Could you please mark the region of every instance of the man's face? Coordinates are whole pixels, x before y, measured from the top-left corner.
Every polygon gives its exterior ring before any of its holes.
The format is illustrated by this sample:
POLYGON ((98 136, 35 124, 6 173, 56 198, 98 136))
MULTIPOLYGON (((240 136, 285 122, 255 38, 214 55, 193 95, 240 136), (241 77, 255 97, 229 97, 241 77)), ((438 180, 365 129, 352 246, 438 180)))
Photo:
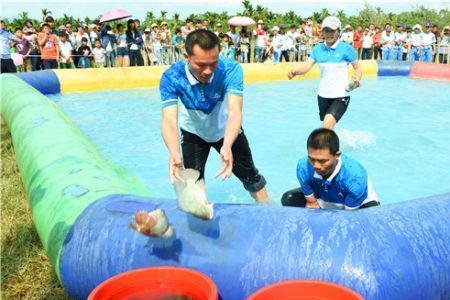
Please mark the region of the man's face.
POLYGON ((323 28, 322 32, 324 40, 329 44, 333 44, 337 39, 339 32, 338 34, 338 30, 334 30, 328 27, 324 27, 326 28, 323 28))
POLYGON ((428 26, 426 26, 426 30, 427 32, 431 32, 432 27, 428 26))
POLYGON ((70 24, 66 24, 65 27, 67 31, 67 32, 71 32, 72 30, 72 25, 70 24))
POLYGON ((340 156, 340 152, 337 152, 335 155, 331 154, 329 149, 314 149, 308 148, 308 158, 309 162, 318 174, 325 178, 329 177, 334 171, 336 167, 338 160, 340 156))
POLYGON ((50 31, 50 27, 48 26, 44 26, 42 29, 42 31, 43 33, 48 34, 50 31))
POLYGON ((2 30, 6 28, 4 27, 6 27, 4 22, 0 22, 0 29, 2 30))
POLYGON ((20 39, 22 38, 23 34, 22 35, 22 30, 17 30, 15 33, 16 37, 20 39))
POLYGON ((206 50, 202 49, 199 45, 195 45, 193 49, 193 55, 189 56, 185 53, 185 57, 190 66, 190 70, 197 79, 202 83, 208 83, 214 72, 216 68, 218 63, 219 53, 219 47, 212 48, 214 49, 206 50))

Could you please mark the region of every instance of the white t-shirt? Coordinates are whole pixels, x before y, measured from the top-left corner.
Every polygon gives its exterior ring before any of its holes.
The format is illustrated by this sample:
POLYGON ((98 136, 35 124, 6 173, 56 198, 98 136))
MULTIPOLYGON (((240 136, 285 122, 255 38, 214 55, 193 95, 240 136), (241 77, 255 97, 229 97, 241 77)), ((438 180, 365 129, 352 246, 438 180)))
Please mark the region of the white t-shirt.
POLYGON ((105 63, 105 55, 106 51, 102 48, 95 48, 91 50, 94 58, 95 63, 105 63))
POLYGON ((295 46, 297 38, 301 35, 296 31, 292 32, 293 31, 288 31, 286 34, 287 38, 286 42, 286 46, 287 50, 293 50, 295 46))
POLYGON ((383 31, 382 34, 381 41, 382 43, 387 42, 387 43, 382 46, 382 49, 392 49, 394 45, 395 37, 394 33, 390 32, 390 36, 389 34, 388 36, 386 31, 383 31))
POLYGON ((228 33, 227 31, 227 34, 231 39, 234 45, 236 45, 238 41, 239 36, 240 36, 238 32, 237 31, 233 34, 230 30, 228 33))
POLYGON ((265 43, 268 37, 267 32, 262 29, 258 29, 253 31, 253 35, 257 36, 256 37, 255 43, 255 47, 265 47, 265 43))
POLYGON ((287 36, 286 34, 278 34, 274 36, 273 41, 273 47, 274 51, 282 51, 286 50, 287 36))
POLYGON ((65 63, 67 62, 67 58, 70 58, 71 54, 71 52, 73 49, 71 43, 67 41, 64 43, 60 41, 59 43, 60 53, 60 61, 61 63, 65 63))
POLYGON ((349 32, 344 32, 341 36, 341 40, 348 44, 352 45, 353 43, 353 32, 351 31, 349 32))
POLYGON ((411 45, 415 47, 417 47, 422 46, 423 42, 423 38, 422 33, 416 34, 415 32, 411 34, 411 45))
POLYGON ((364 35, 363 36, 362 41, 363 45, 362 43, 363 48, 371 48, 373 45, 373 39, 371 35, 370 34, 366 34, 364 35))
POLYGON ((423 45, 425 46, 429 46, 435 43, 436 41, 435 35, 431 32, 427 32, 429 33, 423 33, 422 35, 423 41, 423 45))

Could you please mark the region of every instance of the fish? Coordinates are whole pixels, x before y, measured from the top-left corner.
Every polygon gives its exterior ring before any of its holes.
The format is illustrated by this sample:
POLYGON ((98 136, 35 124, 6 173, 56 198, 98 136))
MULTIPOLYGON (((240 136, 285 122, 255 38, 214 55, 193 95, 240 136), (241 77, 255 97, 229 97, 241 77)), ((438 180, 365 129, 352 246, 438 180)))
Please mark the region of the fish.
POLYGON ((184 169, 180 171, 180 176, 184 179, 184 183, 176 178, 174 182, 174 188, 177 196, 178 208, 183 211, 205 220, 209 220, 213 219, 213 204, 208 203, 206 192, 205 183, 203 179, 198 180, 200 176, 199 171, 192 169, 184 169))
POLYGON ((176 230, 169 223, 164 210, 159 208, 150 212, 145 211, 141 211, 134 213, 134 223, 130 222, 129 225, 132 228, 145 235, 151 237, 171 238, 176 230))

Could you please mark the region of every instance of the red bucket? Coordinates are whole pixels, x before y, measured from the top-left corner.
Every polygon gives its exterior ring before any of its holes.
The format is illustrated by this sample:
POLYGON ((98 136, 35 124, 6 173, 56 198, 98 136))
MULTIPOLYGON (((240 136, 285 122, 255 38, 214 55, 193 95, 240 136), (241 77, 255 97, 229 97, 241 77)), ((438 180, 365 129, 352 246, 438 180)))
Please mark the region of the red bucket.
POLYGON ((197 271, 185 268, 165 266, 167 267, 153 267, 133 270, 119 274, 103 282, 92 291, 87 300, 152 300, 175 299, 210 300, 218 300, 217 288, 212 280, 204 274, 197 271))
POLYGON ((364 298, 355 292, 345 287, 332 283, 323 281, 301 280, 293 280, 291 281, 285 281, 267 286, 259 290, 247 298, 247 300, 364 300, 364 298))

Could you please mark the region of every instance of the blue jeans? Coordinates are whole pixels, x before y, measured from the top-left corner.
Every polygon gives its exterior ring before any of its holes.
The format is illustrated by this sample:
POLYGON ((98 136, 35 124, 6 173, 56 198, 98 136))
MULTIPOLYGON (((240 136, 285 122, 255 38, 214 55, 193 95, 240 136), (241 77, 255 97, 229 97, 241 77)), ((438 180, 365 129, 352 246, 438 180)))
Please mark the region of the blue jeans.
POLYGON ((78 66, 78 68, 90 68, 91 66, 89 57, 81 56, 83 57, 79 57, 78 66))
POLYGON ((371 48, 363 48, 362 53, 362 58, 360 59, 365 60, 370 60, 371 58, 371 48))
POLYGON ((254 49, 254 62, 263 62, 264 47, 256 46, 254 49))
POLYGON ((424 46, 424 47, 421 52, 421 61, 428 62, 432 62, 432 51, 431 46, 424 46))
POLYGON ((273 62, 275 63, 280 62, 281 58, 281 55, 282 51, 280 50, 276 51, 274 51, 273 58, 273 62))
POLYGON ((111 52, 107 52, 106 55, 106 66, 109 67, 115 67, 115 52, 113 51, 111 52))
POLYGON ((165 65, 172 64, 172 49, 169 47, 163 47, 161 50, 161 54, 163 62, 165 65))
POLYGON ((239 56, 239 59, 241 63, 245 63, 249 62, 247 60, 248 56, 248 52, 241 52, 239 56))
MULTIPOLYGON (((36 71, 41 69, 41 60, 40 56, 31 56, 30 58, 32 67, 32 71, 36 71)), ((39 55, 41 54, 37 51, 35 50, 30 52, 30 55, 39 55)))
POLYGON ((419 61, 420 59, 420 52, 418 48, 412 46, 410 51, 409 58, 410 61, 419 61))
POLYGON ((143 60, 143 58, 141 54, 141 50, 140 49, 138 50, 130 50, 129 53, 130 62, 130 66, 142 66, 144 65, 143 60))

